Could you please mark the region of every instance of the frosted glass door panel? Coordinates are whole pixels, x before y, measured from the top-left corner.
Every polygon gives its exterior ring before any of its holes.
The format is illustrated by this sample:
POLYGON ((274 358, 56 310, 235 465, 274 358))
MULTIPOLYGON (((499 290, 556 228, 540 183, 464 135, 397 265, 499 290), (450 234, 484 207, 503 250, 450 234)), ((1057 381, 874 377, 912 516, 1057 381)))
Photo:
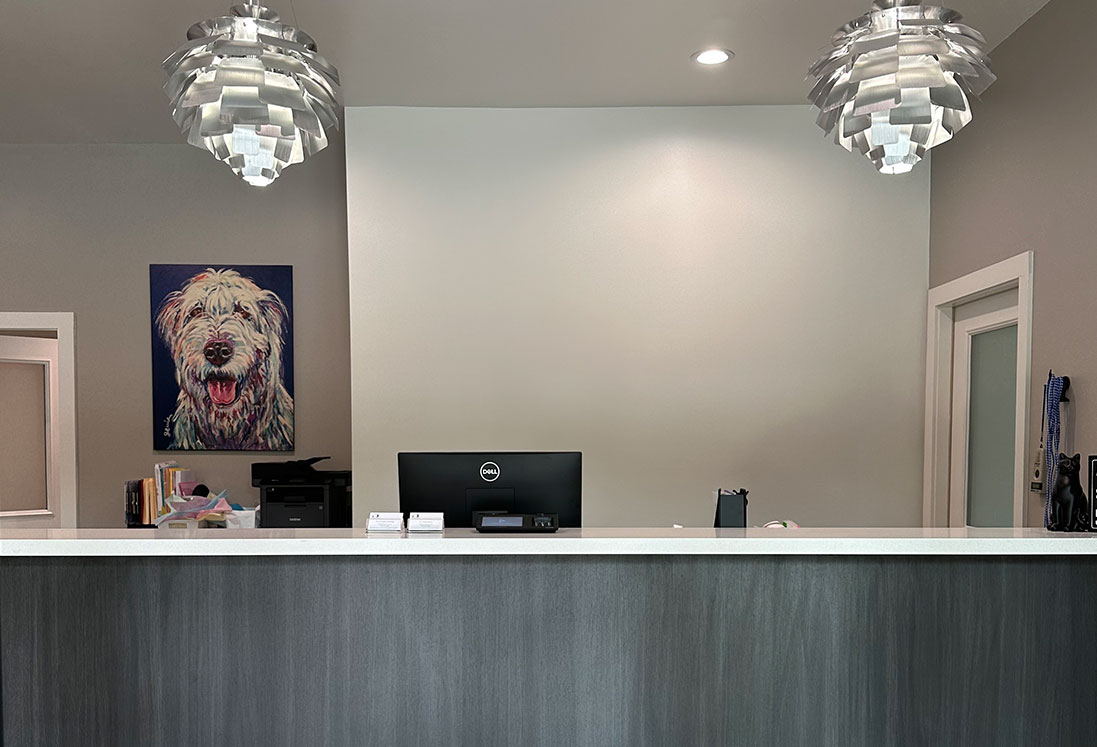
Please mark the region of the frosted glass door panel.
POLYGON ((0 361, 0 511, 43 510, 47 508, 46 369, 43 364, 0 361))
POLYGON ((977 527, 1008 527, 1013 526, 1014 473, 1017 379, 1017 326, 1013 325, 973 335, 971 340, 968 459, 967 525, 977 527))

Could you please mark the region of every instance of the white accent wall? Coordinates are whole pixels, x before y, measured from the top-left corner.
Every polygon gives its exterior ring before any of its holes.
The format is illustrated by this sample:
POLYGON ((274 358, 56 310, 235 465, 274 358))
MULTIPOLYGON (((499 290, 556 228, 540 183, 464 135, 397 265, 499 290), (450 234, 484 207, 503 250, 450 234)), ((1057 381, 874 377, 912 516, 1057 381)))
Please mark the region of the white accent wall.
POLYGON ((928 270, 929 162, 902 177, 880 177, 866 160, 826 141, 807 106, 674 108, 522 109, 347 108, 346 115, 355 520, 398 505, 396 452, 404 450, 581 450, 584 454, 584 523, 591 526, 712 525, 712 489, 748 487, 750 524, 786 517, 806 525, 857 526, 920 525, 921 513, 924 328, 928 270))

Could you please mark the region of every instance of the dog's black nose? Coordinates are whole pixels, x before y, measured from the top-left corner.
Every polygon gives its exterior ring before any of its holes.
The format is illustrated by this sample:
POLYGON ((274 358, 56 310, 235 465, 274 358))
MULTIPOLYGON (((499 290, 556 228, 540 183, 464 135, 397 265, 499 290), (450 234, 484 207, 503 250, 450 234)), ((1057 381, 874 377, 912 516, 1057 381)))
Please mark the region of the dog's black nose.
POLYGON ((234 351, 234 347, 231 341, 223 339, 216 339, 208 341, 204 348, 204 356, 213 366, 222 366, 232 358, 234 351))

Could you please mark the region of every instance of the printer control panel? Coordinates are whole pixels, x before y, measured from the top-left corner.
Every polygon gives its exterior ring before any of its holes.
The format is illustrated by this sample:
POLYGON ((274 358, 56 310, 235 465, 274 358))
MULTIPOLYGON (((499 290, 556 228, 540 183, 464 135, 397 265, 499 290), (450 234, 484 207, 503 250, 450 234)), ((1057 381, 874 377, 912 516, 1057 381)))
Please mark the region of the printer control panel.
POLYGON ((558 514, 514 514, 499 512, 475 512, 473 520, 473 525, 476 530, 482 533, 547 533, 556 532, 559 527, 558 514))

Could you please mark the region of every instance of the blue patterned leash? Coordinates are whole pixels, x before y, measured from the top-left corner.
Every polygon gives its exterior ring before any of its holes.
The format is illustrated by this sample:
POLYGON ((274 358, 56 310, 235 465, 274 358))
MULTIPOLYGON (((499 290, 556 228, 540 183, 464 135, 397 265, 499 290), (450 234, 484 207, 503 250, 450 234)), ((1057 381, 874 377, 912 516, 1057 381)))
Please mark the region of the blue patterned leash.
POLYGON ((1045 405, 1047 418, 1046 422, 1047 428, 1045 446, 1045 462, 1046 494, 1044 518, 1044 525, 1046 529, 1051 524, 1052 506, 1051 499, 1057 478, 1058 460, 1060 446, 1061 426, 1061 403, 1064 386, 1064 378, 1052 376, 1049 372, 1049 377, 1046 389, 1046 398, 1045 405))

